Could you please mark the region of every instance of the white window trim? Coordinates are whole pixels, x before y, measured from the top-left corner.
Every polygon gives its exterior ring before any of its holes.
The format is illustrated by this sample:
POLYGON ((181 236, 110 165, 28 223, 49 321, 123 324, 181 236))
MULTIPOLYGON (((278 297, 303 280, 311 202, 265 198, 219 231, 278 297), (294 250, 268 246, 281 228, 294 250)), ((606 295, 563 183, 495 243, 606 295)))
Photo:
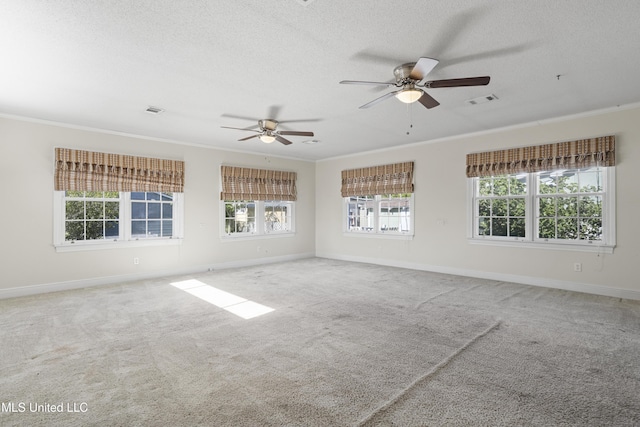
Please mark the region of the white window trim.
POLYGON ((603 176, 605 191, 603 197, 604 208, 602 213, 603 229, 603 235, 602 242, 592 241, 573 241, 535 239, 535 221, 533 217, 536 198, 536 185, 531 178, 534 174, 527 174, 527 186, 528 192, 526 198, 527 208, 525 214, 528 238, 508 237, 480 236, 476 233, 477 227, 475 215, 475 183, 477 179, 467 178, 467 210, 468 214, 467 229, 467 240, 471 244, 511 247, 520 247, 550 250, 564 250, 612 254, 616 245, 615 167, 605 167, 603 176))
POLYGON ((131 210, 130 206, 131 202, 130 193, 122 192, 120 203, 120 226, 122 238, 85 241, 78 242, 65 240, 65 191, 54 191, 53 207, 54 211, 53 242, 56 252, 71 252, 108 249, 153 246, 160 246, 181 245, 183 241, 184 225, 184 212, 183 193, 174 193, 173 208, 173 236, 141 239, 131 239, 131 210))
POLYGON ((348 228, 346 219, 348 218, 349 212, 349 197, 343 197, 343 211, 342 216, 343 232, 343 236, 354 237, 381 238, 385 239, 412 240, 415 234, 415 213, 414 209, 415 203, 415 193, 411 193, 409 210, 410 214, 409 219, 410 231, 406 232, 400 231, 392 231, 378 230, 379 226, 379 215, 381 199, 379 194, 374 196, 375 207, 374 224, 371 230, 352 230, 348 228))
POLYGON ((269 231, 265 230, 264 218, 265 216, 265 203, 268 201, 248 201, 256 204, 256 230, 252 232, 240 233, 229 233, 225 232, 226 218, 225 201, 221 200, 219 204, 219 214, 220 222, 219 226, 220 232, 220 239, 223 241, 252 240, 277 238, 284 237, 293 237, 296 233, 295 223, 296 201, 283 201, 291 204, 291 225, 290 230, 278 231, 269 231))

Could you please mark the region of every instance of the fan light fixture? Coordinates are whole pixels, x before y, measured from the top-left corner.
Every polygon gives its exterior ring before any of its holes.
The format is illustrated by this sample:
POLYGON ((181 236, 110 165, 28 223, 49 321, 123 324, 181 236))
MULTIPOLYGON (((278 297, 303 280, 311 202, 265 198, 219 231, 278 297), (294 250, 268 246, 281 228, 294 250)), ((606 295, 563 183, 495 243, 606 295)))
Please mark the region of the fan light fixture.
POLYGON ((413 88, 409 88, 411 89, 406 89, 398 92, 394 96, 399 100, 404 103, 412 103, 417 101, 423 95, 423 91, 413 88))
POLYGON ((270 143, 274 142, 276 138, 274 136, 267 134, 262 134, 264 135, 260 135, 259 138, 262 142, 266 143, 270 143))

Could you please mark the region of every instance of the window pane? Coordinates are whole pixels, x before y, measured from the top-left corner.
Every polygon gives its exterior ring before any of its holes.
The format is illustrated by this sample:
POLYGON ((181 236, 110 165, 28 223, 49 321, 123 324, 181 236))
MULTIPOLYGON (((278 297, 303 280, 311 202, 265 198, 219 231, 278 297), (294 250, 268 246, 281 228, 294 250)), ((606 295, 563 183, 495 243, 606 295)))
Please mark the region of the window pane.
POLYGON ((132 209, 131 216, 132 214, 132 219, 145 219, 147 218, 146 209, 147 204, 144 202, 132 202, 132 209))
POLYGON ((103 192, 95 191, 87 191, 85 195, 86 198, 102 198, 103 196, 103 192))
POLYGON ((173 199, 173 193, 162 193, 161 196, 162 200, 165 201, 172 201, 173 199))
POLYGON ((492 235, 495 236, 507 236, 507 219, 505 218, 492 218, 492 235))
POLYGON ((587 219, 582 219, 580 222, 580 239, 585 240, 602 240, 602 220, 599 218, 589 218, 587 219))
POLYGON ((105 236, 109 238, 119 237, 119 222, 117 221, 106 221, 105 224, 105 236))
POLYGON ((538 176, 538 192, 541 194, 555 194, 557 187, 556 183, 555 178, 551 177, 549 173, 540 173, 538 176))
POLYGON ((538 237, 548 239, 555 239, 556 235, 556 224, 554 218, 541 218, 539 221, 538 237))
POLYGON ((507 176, 498 176, 493 178, 493 195, 498 196, 505 196, 509 194, 509 180, 507 176))
POLYGON ((559 218, 557 222, 557 239, 578 239, 578 222, 577 218, 559 218))
POLYGON ((479 194, 479 195, 484 196, 492 195, 492 180, 489 176, 488 178, 479 178, 478 186, 479 194))
POLYGON ((490 200, 486 199, 480 199, 478 203, 478 215, 481 216, 490 216, 491 214, 491 205, 490 200))
POLYGON ((509 222, 509 235, 513 237, 525 237, 525 218, 512 218, 509 222))
POLYGON ((525 199, 521 198, 517 198, 519 199, 510 199, 509 202, 509 216, 525 216, 525 199))
POLYGON ((478 234, 482 236, 491 235, 490 224, 490 219, 488 218, 479 218, 478 227, 478 234))
POLYGON ((230 218, 227 218, 225 221, 225 231, 227 234, 236 232, 235 225, 235 220, 230 218))
POLYGON ((148 207, 148 218, 153 219, 157 219, 161 218, 161 207, 159 203, 149 203, 147 209, 148 207))
POLYGON ((84 219, 84 201, 66 201, 65 206, 65 212, 66 219, 84 219))
POLYGON ((542 217, 556 217, 555 198, 549 197, 544 197, 539 199, 539 210, 538 214, 542 217))
POLYGON ((602 196, 584 196, 579 198, 579 209, 581 217, 602 217, 602 196))
POLYGON ((515 176, 510 176, 509 180, 510 195, 522 195, 526 194, 527 189, 526 182, 526 175, 519 175, 515 176))
POLYGON ((595 169, 591 169, 587 171, 579 173, 580 188, 580 192, 599 192, 603 191, 602 176, 602 171, 595 169))
POLYGON ((86 219, 100 219, 104 218, 104 202, 87 201, 85 205, 86 211, 86 219))
POLYGON ((84 240, 84 221, 68 221, 65 225, 65 240, 70 241, 80 240, 84 240))
POLYGON ((162 236, 165 237, 169 237, 173 235, 173 221, 169 220, 166 220, 162 222, 162 236))
POLYGON ((65 192, 65 196, 68 197, 84 197, 84 192, 82 191, 75 191, 69 190, 65 192))
POLYGON ((145 200, 145 193, 143 192, 132 192, 131 195, 131 199, 134 200, 145 200))
POLYGON ((118 192, 105 192, 104 195, 105 198, 118 198, 120 197, 120 193, 118 192))
POLYGON ((101 221, 88 221, 86 224, 86 240, 95 240, 104 238, 103 225, 104 223, 101 221))
POLYGON ((506 216, 507 214, 507 199, 494 199, 492 203, 493 212, 492 210, 493 217, 494 216, 506 216))
POLYGON ((131 231, 132 237, 133 237, 137 238, 146 236, 146 221, 132 221, 131 226, 131 231))
POLYGON ((576 171, 565 171, 556 176, 558 191, 558 193, 576 193, 578 190, 578 177, 576 171))
POLYGON ((105 202, 105 219, 118 219, 119 217, 119 202, 105 202))
POLYGON ((171 203, 163 203, 162 206, 162 218, 169 219, 173 218, 173 204, 171 203))
POLYGON ((560 216, 577 216, 577 197, 559 197, 557 200, 557 214, 560 218, 560 216))
POLYGON ((160 200, 160 193, 154 192, 148 192, 147 194, 146 192, 147 198, 147 200, 160 200))
POLYGON ((150 237, 159 237, 161 234, 161 221, 156 221, 158 220, 151 221, 151 219, 148 223, 147 235, 150 237))

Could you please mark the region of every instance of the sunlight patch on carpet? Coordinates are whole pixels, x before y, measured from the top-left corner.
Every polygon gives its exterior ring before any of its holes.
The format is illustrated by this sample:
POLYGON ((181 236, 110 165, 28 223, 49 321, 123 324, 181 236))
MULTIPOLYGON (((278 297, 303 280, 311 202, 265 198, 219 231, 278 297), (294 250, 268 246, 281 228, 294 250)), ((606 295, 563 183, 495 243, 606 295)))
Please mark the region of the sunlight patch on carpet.
POLYGON ((274 311, 274 309, 213 287, 195 279, 192 279, 183 281, 171 283, 171 285, 203 300, 245 319, 250 319, 274 311))

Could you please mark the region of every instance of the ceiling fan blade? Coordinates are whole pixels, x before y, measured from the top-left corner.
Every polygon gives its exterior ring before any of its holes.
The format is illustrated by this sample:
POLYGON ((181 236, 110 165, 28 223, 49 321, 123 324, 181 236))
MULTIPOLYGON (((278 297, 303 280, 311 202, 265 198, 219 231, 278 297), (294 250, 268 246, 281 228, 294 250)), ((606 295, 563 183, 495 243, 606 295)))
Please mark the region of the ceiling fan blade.
POLYGON ((455 79, 435 80, 426 82, 424 86, 428 88, 460 87, 465 86, 476 86, 487 85, 490 81, 490 76, 483 76, 481 77, 461 78, 455 79))
POLYGON ((366 85, 387 86, 396 86, 396 82, 378 82, 362 81, 344 80, 339 82, 341 84, 349 84, 366 85))
POLYGON ((411 72, 409 77, 414 80, 419 81, 423 80, 433 69, 439 62, 438 60, 431 58, 425 57, 421 57, 417 62, 411 72))
POLYGON ((251 129, 245 128, 227 127, 229 126, 221 126, 221 128, 232 129, 237 130, 248 131, 255 132, 259 132, 259 131, 251 129))
POLYGON ((312 132, 300 131, 279 131, 278 133, 281 135, 285 135, 302 136, 306 136, 313 137, 314 135, 314 133, 312 132))
POLYGON ((282 107, 277 105, 272 105, 269 109, 268 118, 272 120, 277 120, 277 118, 282 107))
POLYGON ((279 135, 275 135, 276 140, 277 140, 283 144, 285 145, 289 145, 293 143, 292 142, 284 138, 279 135))
POLYGON ((324 120, 320 118, 311 118, 309 119, 305 119, 287 120, 279 121, 279 125, 291 123, 312 122, 318 122, 324 120))
POLYGON ((396 91, 393 91, 373 100, 368 103, 361 106, 358 108, 363 109, 368 108, 382 101, 392 97, 396 95, 400 90, 396 91))
POLYGON ((259 135, 251 135, 251 136, 240 139, 237 141, 243 141, 254 138, 261 136, 259 135))
POLYGON ((422 95, 418 100, 423 106, 429 109, 437 106, 440 105, 439 102, 432 97, 430 95, 423 91, 422 95))

